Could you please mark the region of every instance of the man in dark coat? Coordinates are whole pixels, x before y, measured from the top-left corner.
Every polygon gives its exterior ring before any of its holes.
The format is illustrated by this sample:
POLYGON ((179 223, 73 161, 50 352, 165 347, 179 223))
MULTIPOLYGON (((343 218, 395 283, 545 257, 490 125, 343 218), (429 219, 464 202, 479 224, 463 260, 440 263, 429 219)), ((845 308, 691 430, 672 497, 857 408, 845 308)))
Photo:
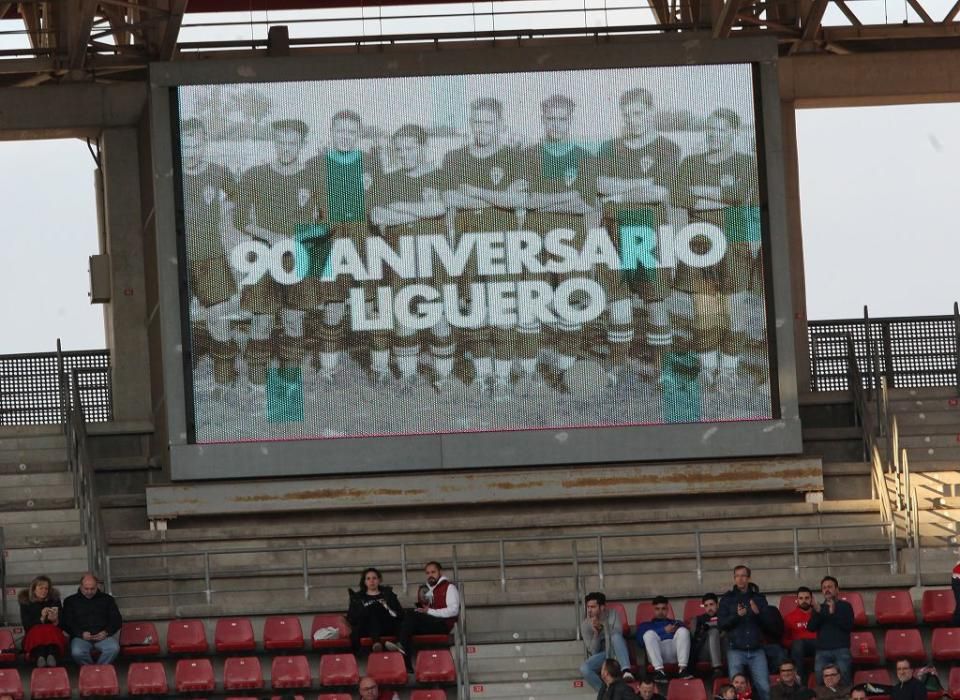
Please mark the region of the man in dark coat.
POLYGON ((622 677, 623 675, 620 664, 616 659, 608 658, 602 663, 600 676, 604 686, 598 691, 597 700, 636 700, 636 695, 633 690, 622 677))
POLYGON ((78 665, 93 664, 92 652, 95 647, 100 653, 96 663, 102 665, 111 664, 119 653, 119 643, 116 636, 122 625, 122 618, 114 598, 100 590, 98 578, 91 573, 85 573, 81 579, 78 592, 66 598, 63 605, 62 628, 71 638, 70 643, 71 655, 78 665))

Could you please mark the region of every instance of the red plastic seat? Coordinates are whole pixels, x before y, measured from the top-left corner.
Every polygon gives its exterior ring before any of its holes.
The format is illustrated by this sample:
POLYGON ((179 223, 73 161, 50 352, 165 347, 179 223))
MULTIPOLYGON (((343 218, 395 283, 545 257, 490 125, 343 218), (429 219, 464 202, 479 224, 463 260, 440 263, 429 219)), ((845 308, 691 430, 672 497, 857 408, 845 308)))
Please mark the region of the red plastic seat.
POLYGON ((912 597, 907 590, 883 590, 877 592, 874 607, 875 620, 878 625, 916 625, 916 618, 912 597))
POLYGON ((313 649, 347 649, 351 647, 350 636, 350 628, 342 614, 319 614, 314 617, 311 627, 311 640, 313 649), (319 629, 328 627, 335 628, 338 632, 338 638, 317 640, 314 635, 319 629))
POLYGON ((304 642, 303 632, 299 618, 292 616, 273 616, 266 619, 264 626, 264 650, 303 650, 304 642))
POLYGON ((16 663, 18 654, 16 642, 11 630, 7 629, 0 629, 0 663, 16 663))
POLYGON ((453 658, 449 650, 443 649, 436 650, 425 650, 418 652, 415 660, 414 673, 417 682, 426 684, 431 683, 452 683, 456 681, 456 670, 453 658))
POLYGON ((853 609, 854 617, 854 627, 865 627, 869 624, 864 603, 862 596, 859 592, 842 592, 839 598, 849 603, 853 609))
POLYGON ((850 636, 850 650, 852 662, 857 665, 868 666, 877 666, 880 662, 880 657, 875 637, 872 631, 853 631, 850 636))
POLYGON ((687 600, 684 605, 683 619, 688 626, 691 626, 694 619, 705 612, 702 604, 699 599, 693 598, 687 600))
MULTIPOLYGON (((643 623, 648 622, 653 619, 654 615, 653 610, 653 604, 649 601, 642 601, 636 605, 635 624, 638 626, 643 623)), ((676 619, 672 604, 668 603, 667 616, 670 619, 676 619)))
MULTIPOLYGON (((891 674, 886 668, 878 668, 876 669, 869 669, 859 670, 854 673, 853 684, 855 686, 865 683, 879 684, 884 685, 892 685, 891 674)), ((890 700, 888 695, 879 695, 877 696, 871 696, 871 700, 890 700)))
POLYGON ((951 589, 929 589, 923 592, 921 604, 922 621, 927 625, 950 623, 952 622, 955 609, 955 600, 951 589))
POLYGON ((948 679, 948 694, 952 700, 960 700, 960 666, 954 666, 950 671, 948 679))
POLYGON ((166 672, 162 664, 158 662, 135 662, 130 664, 127 675, 127 690, 130 695, 166 695, 168 691, 166 672))
POLYGON ((332 653, 321 656, 319 670, 321 686, 353 686, 359 683, 359 672, 357 660, 352 653, 332 653))
POLYGON ((216 683, 213 668, 209 659, 182 659, 177 662, 175 669, 175 688, 178 693, 212 692, 215 688, 216 683))
POLYGON ((377 681, 378 685, 407 685, 407 673, 403 657, 399 652, 383 652, 371 654, 368 658, 366 674, 377 681))
POLYGON ((346 693, 323 693, 318 696, 317 700, 353 700, 351 695, 346 693))
POLYGON ((953 661, 960 661, 960 628, 937 628, 933 630, 931 642, 932 652, 932 657, 935 662, 942 661, 952 662, 953 661))
POLYGON ((442 689, 434 689, 430 690, 424 689, 419 689, 412 692, 410 696, 410 700, 447 700, 446 692, 442 689))
POLYGON ((311 674, 307 657, 303 655, 295 656, 279 656, 274 658, 271 667, 271 685, 273 689, 296 688, 310 688, 312 681, 311 674))
POLYGON ((0 672, 0 695, 11 695, 16 700, 23 700, 23 688, 18 669, 2 669, 0 672))
POLYGON ((622 633, 625 638, 630 636, 630 625, 625 606, 619 602, 607 602, 605 608, 615 610, 620 617, 622 624, 622 633))
POLYGON ((161 655, 160 638, 155 625, 151 622, 127 622, 122 624, 119 642, 122 656, 157 656, 161 655))
POLYGON ((886 631, 884 639, 884 654, 887 661, 891 663, 902 657, 918 664, 924 664, 928 657, 919 630, 914 628, 912 629, 892 629, 886 631))
POLYGON ((712 696, 715 697, 719 695, 720 688, 724 686, 730 684, 730 679, 726 677, 719 677, 714 679, 713 684, 712 692, 712 696))
POLYGON ((798 607, 796 603, 797 594, 793 594, 785 594, 780 597, 779 604, 779 610, 782 616, 786 616, 798 607))
POLYGON ((34 668, 31 674, 30 687, 31 698, 69 698, 73 695, 66 669, 62 666, 49 668, 34 668))
MULTIPOLYGON (((415 647, 420 648, 429 648, 450 647, 453 643, 453 638, 451 634, 421 634, 412 636, 412 641, 415 647)), ((383 637, 383 640, 391 639, 388 637, 383 637)))
POLYGON ((223 670, 223 680, 224 690, 233 690, 262 689, 264 684, 260 660, 255 657, 230 657, 225 660, 223 670))
POLYGON ((248 618, 225 618, 217 621, 214 638, 216 653, 233 652, 247 652, 256 650, 256 645, 253 628, 248 618))
POLYGON ((707 700, 704 684, 702 680, 698 679, 687 680, 679 679, 672 679, 669 683, 667 691, 667 700, 707 700))
POLYGON ((167 630, 167 651, 171 654, 206 654, 209 648, 203 621, 198 619, 190 619, 186 620, 173 620, 169 622, 167 630))
POLYGON ((119 696, 119 682, 115 667, 111 665, 91 665, 80 666, 78 683, 79 697, 110 696, 119 696))

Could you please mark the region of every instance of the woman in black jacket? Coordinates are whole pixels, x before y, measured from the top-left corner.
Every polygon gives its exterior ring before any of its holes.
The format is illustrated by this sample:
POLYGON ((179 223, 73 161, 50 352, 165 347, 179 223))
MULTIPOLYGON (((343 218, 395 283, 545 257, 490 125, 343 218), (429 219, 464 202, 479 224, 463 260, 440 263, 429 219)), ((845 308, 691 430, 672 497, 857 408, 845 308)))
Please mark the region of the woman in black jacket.
POLYGON ((382 637, 397 635, 402 613, 402 608, 396 595, 389 586, 382 585, 382 576, 377 568, 366 568, 361 576, 359 592, 348 589, 350 597, 347 618, 351 626, 351 640, 354 653, 360 653, 360 637, 371 637, 373 642, 372 651, 378 652, 383 650, 382 637))
POLYGON ((55 666, 65 653, 65 637, 59 626, 62 608, 59 592, 53 587, 49 577, 41 575, 34 578, 28 589, 21 590, 18 595, 18 601, 20 605, 21 621, 25 634, 22 647, 32 663, 38 667, 55 666))

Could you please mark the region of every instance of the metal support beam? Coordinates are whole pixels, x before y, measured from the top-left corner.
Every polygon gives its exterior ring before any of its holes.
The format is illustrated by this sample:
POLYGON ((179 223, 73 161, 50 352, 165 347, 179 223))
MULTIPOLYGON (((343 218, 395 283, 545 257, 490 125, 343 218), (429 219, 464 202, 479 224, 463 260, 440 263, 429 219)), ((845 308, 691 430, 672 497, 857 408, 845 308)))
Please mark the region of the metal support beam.
POLYGON ((169 14, 165 23, 162 29, 162 36, 157 51, 157 59, 164 61, 168 61, 172 59, 176 50, 177 40, 188 0, 169 0, 169 14))
POLYGON ((82 69, 85 59, 87 46, 89 42, 98 5, 97 0, 74 0, 79 6, 68 30, 68 66, 72 69, 82 69))
POLYGON ((713 31, 713 38, 723 38, 729 36, 731 29, 744 0, 725 0, 714 22, 713 31))
POLYGON ((958 0, 948 12, 942 22, 942 23, 946 24, 952 22, 957 16, 960 12, 960 0, 958 0))
POLYGON ((910 6, 921 18, 925 24, 933 24, 934 20, 932 18, 921 5, 918 0, 906 0, 910 6))
POLYGON ((834 0, 836 5, 847 18, 853 26, 862 26, 862 23, 859 19, 846 3, 845 0, 834 0))
POLYGON ((811 41, 817 36, 827 5, 827 0, 814 0, 811 5, 810 9, 805 18, 801 37, 801 41, 811 41))

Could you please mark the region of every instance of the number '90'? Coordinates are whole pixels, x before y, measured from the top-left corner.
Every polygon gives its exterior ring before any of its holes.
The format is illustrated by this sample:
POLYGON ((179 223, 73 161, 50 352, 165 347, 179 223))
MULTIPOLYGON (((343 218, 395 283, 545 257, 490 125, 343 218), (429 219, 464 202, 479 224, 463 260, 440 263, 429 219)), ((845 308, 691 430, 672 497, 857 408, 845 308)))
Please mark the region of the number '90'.
POLYGON ((259 241, 244 242, 234 247, 230 254, 230 265, 241 274, 240 284, 252 285, 258 282, 267 273, 280 284, 289 285, 302 281, 309 267, 309 255, 303 245, 293 239, 285 238, 271 246, 259 241))

